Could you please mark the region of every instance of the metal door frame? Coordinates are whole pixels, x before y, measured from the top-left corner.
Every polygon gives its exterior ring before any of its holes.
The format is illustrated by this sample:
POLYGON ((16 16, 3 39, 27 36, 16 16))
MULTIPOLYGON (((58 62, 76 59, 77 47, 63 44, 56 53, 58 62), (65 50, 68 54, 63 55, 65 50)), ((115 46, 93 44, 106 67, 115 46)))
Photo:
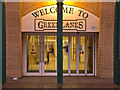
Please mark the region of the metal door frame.
MULTIPOLYGON (((68 36, 68 44, 69 42, 68 48, 68 52, 69 50, 68 55, 68 74, 62 74, 65 76, 70 76, 68 75, 75 76, 86 76, 84 75, 91 76, 96 76, 97 68, 96 70, 97 66, 97 43, 98 45, 97 40, 97 33, 73 33, 75 34, 71 33, 63 33, 63 36, 68 36), (77 46, 77 49, 78 47, 79 41, 79 37, 81 36, 85 36, 85 40, 87 36, 93 36, 93 74, 87 74, 85 71, 85 74, 80 74, 78 73, 79 67, 79 63, 77 62, 78 66, 77 64, 76 67, 77 65, 76 69, 76 71, 77 69, 76 74, 71 74, 70 71, 70 37, 72 36, 76 36, 77 38, 76 42, 77 46)), ((26 44, 27 40, 27 35, 37 35, 35 36, 39 35, 39 40, 43 40, 40 42, 43 43, 42 47, 43 47, 41 51, 42 60, 44 61, 44 37, 44 36, 48 35, 46 36, 56 36, 56 33, 23 33, 23 75, 26 76, 57 76, 57 72, 55 73, 44 73, 44 62, 43 62, 42 66, 43 64, 42 69, 42 74, 41 72, 37 73, 27 73, 27 42, 26 44), (42 53, 43 50, 43 55, 42 53)), ((78 62, 78 52, 77 50, 79 49, 75 50, 77 51, 77 56, 76 54, 77 59, 76 57, 77 60, 78 62)), ((87 55, 85 55, 86 57, 87 59, 87 55)), ((85 66, 85 70, 86 72, 86 68, 85 66)), ((86 58, 85 60, 87 60, 86 58)), ((86 49, 86 46, 85 47, 86 49)))

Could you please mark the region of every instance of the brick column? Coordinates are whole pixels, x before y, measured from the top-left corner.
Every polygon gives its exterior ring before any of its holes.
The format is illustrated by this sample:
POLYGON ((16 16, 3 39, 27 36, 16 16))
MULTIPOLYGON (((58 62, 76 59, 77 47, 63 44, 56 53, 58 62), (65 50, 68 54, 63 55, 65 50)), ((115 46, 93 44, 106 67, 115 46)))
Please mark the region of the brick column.
POLYGON ((20 3, 18 2, 14 3, 16 2, 6 2, 6 61, 7 65, 6 63, 7 71, 7 77, 11 77, 11 78, 15 77, 20 78, 22 75, 22 40, 21 33, 20 18, 20 3))
POLYGON ((98 65, 97 63, 98 69, 97 76, 101 78, 113 78, 113 47, 114 31, 114 3, 112 2, 101 2, 101 7, 100 22, 100 30, 99 34, 98 49, 98 65))

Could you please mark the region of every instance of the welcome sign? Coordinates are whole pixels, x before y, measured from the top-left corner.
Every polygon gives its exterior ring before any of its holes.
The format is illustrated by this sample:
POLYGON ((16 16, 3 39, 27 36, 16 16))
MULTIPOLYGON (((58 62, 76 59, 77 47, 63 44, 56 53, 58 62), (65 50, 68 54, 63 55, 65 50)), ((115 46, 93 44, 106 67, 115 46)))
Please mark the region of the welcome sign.
MULTIPOLYGON (((63 32, 80 32, 78 31, 87 32, 99 32, 99 18, 93 14, 87 11, 77 7, 67 5, 63 5, 63 32)), ((41 8, 40 8, 29 13, 22 18, 22 32, 34 32, 38 31, 43 32, 57 32, 57 5, 50 5, 52 6, 48 6, 41 8)))
MULTIPOLYGON (((76 20, 63 20, 63 30, 77 30, 79 31, 84 30, 82 31, 86 30, 86 25, 85 27, 86 23, 86 20, 84 19, 78 19, 76 20)), ((46 20, 42 19, 44 20, 39 19, 35 19, 34 26, 36 31, 50 30, 57 30, 57 20, 46 20)))

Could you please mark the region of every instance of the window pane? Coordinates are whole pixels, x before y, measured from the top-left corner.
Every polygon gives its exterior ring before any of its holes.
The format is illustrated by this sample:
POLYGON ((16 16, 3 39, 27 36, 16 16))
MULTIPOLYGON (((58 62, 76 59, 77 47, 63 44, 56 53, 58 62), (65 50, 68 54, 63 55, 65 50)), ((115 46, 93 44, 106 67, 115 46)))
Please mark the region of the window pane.
POLYGON ((27 36, 27 72, 39 72, 39 36, 27 36))
POLYGON ((87 39, 87 73, 93 73, 93 37, 92 36, 88 36, 87 39))

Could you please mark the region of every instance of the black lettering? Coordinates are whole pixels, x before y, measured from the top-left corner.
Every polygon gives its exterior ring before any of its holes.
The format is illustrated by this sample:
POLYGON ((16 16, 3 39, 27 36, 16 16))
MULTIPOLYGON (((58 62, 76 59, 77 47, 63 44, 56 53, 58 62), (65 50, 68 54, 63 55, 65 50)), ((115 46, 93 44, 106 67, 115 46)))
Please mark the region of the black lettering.
POLYGON ((70 22, 70 28, 74 27, 74 22, 70 22))
POLYGON ((36 18, 39 17, 39 12, 38 11, 31 14, 36 18))
POLYGON ((77 22, 75 22, 75 28, 78 28, 77 24, 79 23, 77 22))
POLYGON ((52 22, 48 22, 48 28, 51 28, 51 25, 50 27, 51 23, 52 22))
POLYGON ((52 28, 55 28, 55 22, 52 22, 52 28))
POLYGON ((63 11, 66 13, 68 13, 68 7, 64 8, 63 6, 63 11))
POLYGON ((77 10, 80 11, 78 16, 82 16, 81 15, 83 11, 81 10, 77 10))
POLYGON ((51 7, 50 10, 51 13, 55 13, 55 7, 51 7))
POLYGON ((45 10, 46 14, 50 14, 50 11, 49 13, 46 7, 45 10))
POLYGON ((69 14, 73 14, 73 12, 74 8, 70 8, 69 13, 69 14))
POLYGON ((79 28, 82 29, 83 29, 83 22, 81 20, 79 23, 79 28))
POLYGON ((69 23, 67 21, 66 26, 67 27, 69 28, 69 23))
POLYGON ((44 10, 42 9, 40 10, 41 16, 45 15, 44 10))
POLYGON ((41 21, 39 23, 38 21, 38 26, 40 29, 43 28, 43 25, 40 25, 44 22, 41 21))
POLYGON ((88 17, 88 13, 84 12, 83 14, 83 18, 87 18, 88 17))
POLYGON ((47 24, 48 23, 44 22, 44 28, 47 28, 47 24))

